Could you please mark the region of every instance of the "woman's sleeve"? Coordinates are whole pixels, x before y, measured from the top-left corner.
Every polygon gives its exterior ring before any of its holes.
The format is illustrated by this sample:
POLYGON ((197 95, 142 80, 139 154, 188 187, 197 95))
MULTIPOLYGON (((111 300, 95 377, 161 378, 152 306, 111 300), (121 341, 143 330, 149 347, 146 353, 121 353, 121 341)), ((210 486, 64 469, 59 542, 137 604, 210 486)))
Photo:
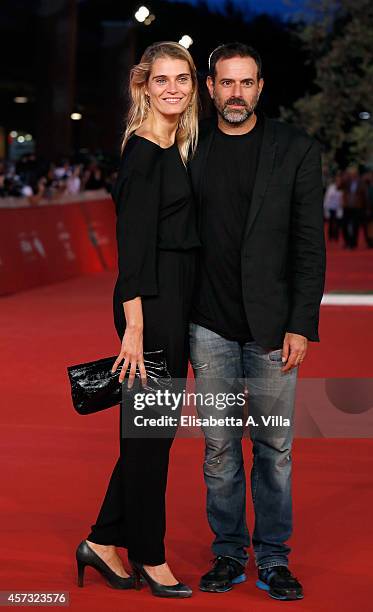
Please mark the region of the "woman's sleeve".
POLYGON ((118 253, 118 264, 119 274, 117 283, 120 297, 123 303, 138 296, 152 296, 158 294, 157 271, 157 245, 159 202, 158 190, 152 189, 149 179, 144 175, 133 169, 120 182, 117 186, 115 200, 117 213, 116 234, 118 253))

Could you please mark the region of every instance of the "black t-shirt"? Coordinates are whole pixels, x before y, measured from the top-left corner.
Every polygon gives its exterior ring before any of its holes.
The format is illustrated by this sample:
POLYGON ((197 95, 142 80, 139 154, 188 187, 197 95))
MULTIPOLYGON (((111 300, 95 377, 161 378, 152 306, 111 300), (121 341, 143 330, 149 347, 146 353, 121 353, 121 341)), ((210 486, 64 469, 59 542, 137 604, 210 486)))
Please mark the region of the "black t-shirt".
POLYGON ((263 132, 263 121, 259 116, 254 128, 245 135, 227 135, 216 126, 208 158, 202 188, 202 202, 200 210, 200 235, 202 244, 192 317, 192 321, 209 329, 228 339, 246 343, 253 339, 244 309, 241 280, 241 243, 252 196, 263 132))

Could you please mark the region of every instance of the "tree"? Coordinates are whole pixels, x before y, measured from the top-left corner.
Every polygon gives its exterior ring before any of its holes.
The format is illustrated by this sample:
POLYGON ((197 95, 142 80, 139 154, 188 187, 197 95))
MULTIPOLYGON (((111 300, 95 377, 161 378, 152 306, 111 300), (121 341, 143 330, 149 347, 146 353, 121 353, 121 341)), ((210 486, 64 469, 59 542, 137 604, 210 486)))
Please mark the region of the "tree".
POLYGON ((349 162, 367 163, 373 160, 373 61, 373 3, 369 0, 343 0, 335 1, 317 0, 312 2, 313 18, 300 27, 299 34, 309 54, 309 60, 315 65, 315 77, 312 89, 302 98, 298 100, 290 111, 282 110, 283 117, 294 119, 301 124, 319 139, 323 143, 326 160, 330 163, 345 165, 349 162), (361 112, 370 113, 372 119, 363 121, 359 116, 361 112))

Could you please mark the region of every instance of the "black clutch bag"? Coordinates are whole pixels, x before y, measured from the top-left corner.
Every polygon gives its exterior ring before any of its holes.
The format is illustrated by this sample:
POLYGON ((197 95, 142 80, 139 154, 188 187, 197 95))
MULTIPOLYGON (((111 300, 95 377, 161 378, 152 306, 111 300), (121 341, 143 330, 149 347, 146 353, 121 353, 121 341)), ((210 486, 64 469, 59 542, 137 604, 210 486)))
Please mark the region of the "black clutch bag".
MULTIPOLYGON (((122 403, 122 394, 127 388, 125 382, 129 375, 129 368, 122 384, 118 381, 122 366, 121 364, 113 374, 111 370, 117 356, 113 356, 94 361, 67 367, 68 376, 71 386, 72 401, 75 409, 79 414, 91 414, 122 403)), ((144 363, 147 375, 147 385, 140 388, 146 390, 154 390, 171 386, 171 377, 168 371, 163 349, 144 352, 144 363)), ((136 378, 140 380, 140 373, 137 367, 136 372, 136 378)), ((132 394, 137 387, 136 383, 133 384, 132 394)))

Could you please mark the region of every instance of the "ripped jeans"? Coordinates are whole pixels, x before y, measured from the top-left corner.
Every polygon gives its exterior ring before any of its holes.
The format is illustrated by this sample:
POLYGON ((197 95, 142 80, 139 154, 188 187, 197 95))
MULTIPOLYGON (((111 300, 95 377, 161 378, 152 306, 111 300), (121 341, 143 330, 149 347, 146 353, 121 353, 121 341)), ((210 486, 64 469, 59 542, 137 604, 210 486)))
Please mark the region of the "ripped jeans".
POLYGON ((251 545, 246 520, 246 484, 242 448, 243 429, 247 424, 252 443, 253 459, 251 474, 251 489, 255 518, 252 540, 256 565, 262 569, 280 565, 288 565, 289 547, 286 543, 292 532, 291 465, 291 449, 293 437, 293 422, 297 367, 286 373, 281 372, 281 348, 263 349, 254 341, 243 344, 228 340, 201 326, 190 323, 190 357, 196 381, 196 392, 204 396, 219 393, 219 399, 226 393, 245 391, 248 395, 248 413, 240 402, 217 409, 217 403, 210 405, 198 402, 197 407, 200 418, 233 416, 238 424, 241 416, 243 426, 221 427, 207 425, 203 426, 205 441, 204 477, 207 488, 207 515, 210 527, 215 536, 212 548, 214 555, 228 556, 245 565, 248 559, 247 547, 251 545))

